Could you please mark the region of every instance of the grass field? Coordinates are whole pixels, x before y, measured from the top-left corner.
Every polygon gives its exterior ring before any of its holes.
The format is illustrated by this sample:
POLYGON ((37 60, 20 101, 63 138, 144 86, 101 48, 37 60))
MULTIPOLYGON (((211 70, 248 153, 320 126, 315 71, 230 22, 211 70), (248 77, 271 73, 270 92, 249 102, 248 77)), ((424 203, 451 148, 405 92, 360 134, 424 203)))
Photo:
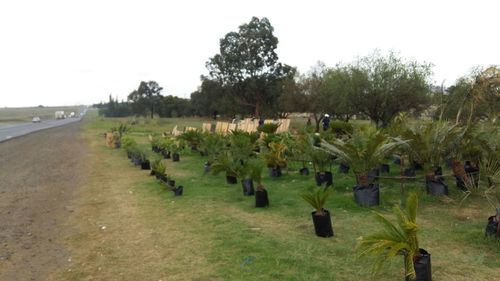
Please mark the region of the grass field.
POLYGON ((67 106, 63 107, 36 107, 14 108, 0 108, 0 123, 7 123, 30 122, 34 116, 40 117, 42 121, 50 119, 54 119, 54 115, 55 111, 75 112, 76 113, 80 112, 80 106, 67 106))
MULTIPOLYGON (((129 162, 123 150, 106 149, 102 133, 117 123, 120 119, 105 119, 93 116, 87 119, 85 137, 91 146, 88 158, 89 174, 88 182, 82 194, 82 210, 74 224, 82 233, 67 239, 68 247, 76 253, 70 270, 56 274, 56 280, 347 280, 403 280, 403 258, 396 259, 379 275, 371 277, 370 258, 357 259, 354 249, 358 237, 376 231, 379 225, 374 221, 370 209, 356 206, 352 196, 353 176, 336 173, 337 166, 333 167, 334 177, 334 195, 326 205, 331 214, 335 236, 331 238, 320 238, 315 236, 311 218, 311 207, 298 196, 315 182, 311 176, 301 176, 296 172, 297 164, 291 164, 289 171, 280 178, 263 177, 270 199, 270 207, 266 209, 254 209, 254 197, 243 197, 240 185, 228 185, 222 175, 203 174, 203 163, 207 160, 197 153, 186 150, 182 152, 180 162, 168 162, 167 173, 173 176, 178 185, 184 185, 184 195, 176 198, 145 171, 139 170, 129 162)), ((454 180, 448 179, 451 197, 441 198, 425 195, 422 182, 409 183, 405 185, 406 192, 415 191, 419 194, 420 206, 417 220, 421 226, 420 245, 432 254, 433 280, 464 280, 488 281, 500 277, 500 244, 483 236, 486 218, 494 213, 481 198, 471 198, 465 206, 458 208, 460 194, 454 187, 454 180)), ((201 119, 162 119, 134 125, 130 133, 152 157, 160 157, 150 151, 147 135, 152 132, 170 131, 174 125, 201 127, 201 119)), ((372 209, 388 215, 393 204, 402 202, 399 182, 381 180, 381 205, 372 209)), ((391 175, 399 174, 398 167, 391 165, 391 175)))

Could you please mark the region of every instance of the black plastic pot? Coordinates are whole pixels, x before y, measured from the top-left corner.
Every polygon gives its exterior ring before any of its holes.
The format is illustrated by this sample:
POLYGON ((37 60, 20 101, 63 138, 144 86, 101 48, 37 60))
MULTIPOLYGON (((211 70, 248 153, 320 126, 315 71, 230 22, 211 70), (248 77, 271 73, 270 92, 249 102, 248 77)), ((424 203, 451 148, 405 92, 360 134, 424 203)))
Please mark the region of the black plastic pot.
POLYGON ((269 201, 267 191, 264 189, 257 189, 255 193, 255 207, 260 208, 268 207, 269 205, 269 201))
POLYGON ((316 235, 320 237, 330 237, 334 236, 333 228, 332 227, 330 214, 328 210, 323 209, 324 214, 326 215, 316 215, 317 211, 315 211, 311 213, 314 226, 316 235))
POLYGON ((177 153, 173 153, 172 156, 172 160, 173 162, 177 162, 180 161, 180 155, 177 153))
POLYGON ((437 180, 427 180, 426 183, 426 190, 428 194, 440 196, 441 195, 448 195, 448 187, 444 181, 445 180, 439 179, 435 179, 437 180))
POLYGON ((149 160, 144 160, 146 161, 142 161, 141 164, 141 169, 144 170, 149 170, 151 169, 150 162, 149 160))
POLYGON ((141 159, 137 157, 133 157, 132 160, 135 166, 138 166, 142 164, 142 160, 141 159))
POLYGON ((380 197, 380 193, 379 186, 378 184, 374 184, 372 183, 367 186, 363 186, 357 185, 353 187, 354 198, 356 203, 360 206, 367 207, 379 205, 380 197))
POLYGON ((156 175, 159 180, 165 183, 167 183, 168 180, 166 176, 164 175, 156 175))
POLYGON ((491 216, 488 218, 488 222, 486 227, 485 230, 485 235, 487 236, 500 238, 500 234, 499 221, 497 220, 497 216, 495 215, 496 216, 491 216))
POLYGON ((237 184, 237 178, 234 176, 227 176, 226 174, 226 182, 229 184, 237 184))
POLYGON ((183 186, 178 186, 178 187, 173 189, 172 191, 173 191, 175 196, 181 196, 183 193, 183 186))
POLYGON ((434 167, 434 174, 438 176, 442 176, 442 167, 440 166, 436 166, 438 167, 434 167))
POLYGON ((309 175, 309 169, 306 167, 304 167, 299 170, 300 175, 307 175, 305 176, 309 175))
POLYGON ((408 277, 405 278, 405 281, 432 281, 431 257, 431 256, 427 251, 423 249, 419 249, 420 255, 416 261, 414 261, 414 267, 416 275, 416 279, 411 279, 408 277))
POLYGON ((380 172, 383 173, 389 173, 390 171, 390 166, 387 164, 381 164, 380 168, 380 172))
POLYGON ((413 164, 412 165, 415 170, 423 170, 423 165, 417 162, 413 161, 413 164))
POLYGON ((167 182, 167 184, 171 187, 175 187, 175 180, 172 180, 168 179, 167 182))
POLYGON ((404 176, 409 177, 415 177, 416 175, 415 171, 414 169, 410 167, 411 168, 406 168, 404 171, 404 176))
POLYGON ((254 195, 254 191, 253 180, 251 179, 245 179, 241 180, 241 182, 243 191, 243 195, 247 196, 251 196, 254 195))
POLYGON ((164 159, 169 159, 171 158, 171 154, 170 151, 164 150, 162 150, 161 154, 163 155, 164 159))
POLYGON ((325 172, 317 172, 315 176, 315 178, 317 186, 320 186, 324 184, 327 186, 329 186, 333 184, 333 175, 331 172, 327 171, 325 172))
POLYGON ((281 167, 271 168, 270 166, 269 171, 269 176, 272 177, 278 177, 282 176, 282 174, 281 167))
POLYGON ((344 163, 340 163, 339 167, 338 172, 341 173, 347 174, 349 171, 350 167, 348 165, 344 163))

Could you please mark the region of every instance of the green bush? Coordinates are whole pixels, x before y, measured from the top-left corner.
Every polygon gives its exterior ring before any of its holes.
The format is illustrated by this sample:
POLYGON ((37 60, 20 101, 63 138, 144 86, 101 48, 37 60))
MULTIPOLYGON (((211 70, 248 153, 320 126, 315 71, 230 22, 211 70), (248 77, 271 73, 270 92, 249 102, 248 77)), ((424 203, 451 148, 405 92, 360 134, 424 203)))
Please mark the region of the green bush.
POLYGON ((134 146, 137 146, 136 140, 129 136, 125 136, 121 138, 121 144, 124 149, 128 151, 128 149, 134 146))
POLYGON ((330 125, 331 130, 335 136, 335 137, 339 138, 345 136, 351 135, 353 133, 354 129, 352 124, 347 122, 335 120, 331 122, 330 125))
POLYGON ((277 130, 279 126, 279 124, 269 123, 265 124, 262 124, 264 125, 258 127, 257 129, 259 132, 263 132, 268 134, 272 134, 276 133, 277 130))

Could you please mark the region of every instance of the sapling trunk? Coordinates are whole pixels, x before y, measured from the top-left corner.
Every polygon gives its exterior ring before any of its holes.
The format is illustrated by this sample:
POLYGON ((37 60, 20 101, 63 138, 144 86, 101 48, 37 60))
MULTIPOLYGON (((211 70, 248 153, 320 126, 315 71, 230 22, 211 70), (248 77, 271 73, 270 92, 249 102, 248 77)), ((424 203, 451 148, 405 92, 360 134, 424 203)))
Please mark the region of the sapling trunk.
POLYGON ((367 173, 357 173, 356 176, 357 184, 361 186, 367 186, 369 185, 369 181, 367 173))
POLYGON ((456 160, 452 160, 452 168, 454 175, 462 179, 465 179, 466 175, 466 173, 464 167, 461 162, 456 160))

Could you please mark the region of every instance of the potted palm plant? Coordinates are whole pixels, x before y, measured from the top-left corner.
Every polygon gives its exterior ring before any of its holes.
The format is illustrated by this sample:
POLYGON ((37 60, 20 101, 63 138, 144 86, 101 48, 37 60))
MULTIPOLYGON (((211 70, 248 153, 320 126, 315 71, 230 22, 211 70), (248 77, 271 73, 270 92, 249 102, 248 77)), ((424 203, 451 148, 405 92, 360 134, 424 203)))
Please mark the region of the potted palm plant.
POLYGON ((286 147, 283 143, 275 142, 271 142, 268 146, 268 152, 264 153, 264 158, 266 162, 269 169, 269 175, 272 177, 278 177, 282 175, 282 168, 286 167, 286 158, 285 153, 286 147))
POLYGON ((312 161, 310 154, 312 148, 310 147, 312 146, 308 136, 304 134, 303 135, 299 135, 299 136, 295 142, 295 144, 291 146, 291 152, 295 161, 297 161, 301 162, 302 166, 299 171, 300 176, 301 175, 309 175, 309 169, 306 164, 312 161))
POLYGON ((166 167, 166 166, 163 160, 157 160, 152 163, 152 174, 159 180, 165 183, 167 182, 166 167))
POLYGON ((327 186, 333 185, 333 175, 331 171, 331 167, 332 161, 331 155, 322 149, 311 146, 310 155, 313 165, 313 169, 315 174, 315 178, 317 186, 320 186, 324 184, 327 186))
POLYGON ((200 150, 208 159, 204 166, 205 173, 209 172, 211 164, 215 161, 219 153, 221 153, 227 145, 225 138, 217 134, 212 134, 206 133, 203 137, 200 144, 200 150))
POLYGON ((156 136, 149 135, 149 139, 151 144, 152 151, 156 153, 160 153, 161 151, 161 141, 162 141, 160 137, 156 136))
POLYGON ((171 148, 169 148, 173 141, 171 138, 164 138, 160 140, 158 145, 159 147, 159 151, 165 159, 170 159, 171 157, 171 152, 168 150, 171 148))
POLYGON ((176 162, 180 161, 180 156, 179 152, 181 149, 181 145, 177 142, 173 141, 173 143, 172 141, 168 147, 168 151, 171 153, 172 161, 174 162, 176 162))
POLYGON ((150 162, 147 158, 146 154, 145 153, 141 153, 141 169, 144 170, 150 170, 151 168, 150 162))
POLYGON ((243 191, 244 196, 250 196, 255 194, 254 185, 254 177, 256 180, 260 180, 259 176, 262 170, 262 163, 261 159, 255 158, 251 158, 244 162, 241 168, 238 172, 238 176, 241 180, 243 191))
POLYGON ((240 162, 232 156, 229 151, 222 151, 217 157, 211 165, 211 169, 212 173, 216 175, 221 172, 225 172, 226 178, 226 182, 229 184, 237 184, 237 177, 240 170, 242 166, 240 162))
POLYGON ((269 202, 267 190, 265 188, 262 183, 262 176, 263 164, 261 159, 253 158, 255 159, 250 159, 248 163, 250 172, 250 176, 253 182, 257 184, 257 187, 255 193, 255 207, 260 208, 267 207, 269 206, 269 202))
POLYGON ((329 211, 324 208, 326 201, 330 196, 332 192, 332 190, 328 185, 324 187, 311 187, 307 193, 301 194, 301 197, 312 206, 316 210, 311 213, 316 235, 320 237, 330 237, 334 235, 329 211))
POLYGON ((323 140, 321 146, 329 152, 337 156, 340 161, 348 165, 355 175, 357 185, 353 187, 355 201, 362 206, 373 206, 379 204, 379 185, 375 182, 376 177, 370 177, 370 173, 384 161, 385 157, 389 155, 397 148, 407 143, 399 138, 392 138, 372 127, 364 127, 354 131, 349 139, 345 141, 337 139, 330 143, 323 140))
POLYGON ((398 255, 403 255, 405 268, 405 281, 432 281, 431 266, 431 255, 425 250, 420 248, 417 234, 419 227, 416 220, 418 205, 418 198, 415 193, 411 193, 406 200, 406 207, 404 210, 398 205, 394 206, 393 211, 398 221, 394 223, 378 212, 372 211, 375 215, 376 220, 382 224, 383 230, 376 233, 358 238, 357 250, 360 257, 371 255, 377 256, 373 268, 373 275, 381 270, 383 265, 390 259, 398 255))
POLYGON ((202 140, 202 135, 200 131, 196 130, 191 130, 184 132, 182 135, 178 136, 178 139, 181 139, 188 143, 190 146, 192 151, 198 151, 198 146, 202 140))
POLYGON ((408 128, 402 132, 402 137, 409 141, 408 151, 411 159, 416 162, 422 164, 425 173, 426 189, 427 193, 434 195, 448 195, 448 187, 444 180, 440 175, 441 167, 445 155, 449 153, 451 144, 455 141, 461 132, 459 127, 450 124, 446 122, 430 122, 432 123, 422 124, 408 128))

